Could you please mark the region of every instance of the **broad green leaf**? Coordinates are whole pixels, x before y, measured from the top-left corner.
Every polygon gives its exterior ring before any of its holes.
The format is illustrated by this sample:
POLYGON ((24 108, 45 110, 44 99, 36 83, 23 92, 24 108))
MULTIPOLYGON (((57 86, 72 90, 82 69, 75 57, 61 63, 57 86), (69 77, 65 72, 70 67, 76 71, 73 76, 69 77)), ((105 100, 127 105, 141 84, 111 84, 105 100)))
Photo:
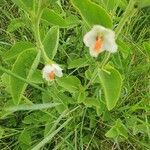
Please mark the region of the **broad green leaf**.
POLYGON ((25 25, 25 23, 23 19, 19 18, 14 18, 16 19, 11 20, 10 24, 8 25, 7 30, 8 32, 12 32, 16 30, 21 27, 24 27, 25 25))
POLYGON ((68 69, 79 68, 81 68, 89 65, 89 63, 87 62, 89 62, 87 58, 80 58, 70 61, 69 59, 68 64, 68 69))
POLYGON ((87 97, 84 101, 83 103, 88 107, 93 107, 91 106, 99 107, 100 105, 100 103, 98 99, 91 97, 87 97))
POLYGON ((29 80, 31 80, 29 81, 37 84, 42 84, 43 82, 43 80, 41 70, 37 70, 39 69, 35 70, 35 71, 32 75, 29 80))
POLYGON ((3 56, 5 60, 8 60, 14 58, 23 51, 27 49, 33 48, 35 46, 31 43, 26 41, 21 41, 17 43, 12 46, 10 50, 5 53, 4 54, 3 56))
POLYGON ((85 101, 87 94, 85 91, 81 90, 77 93, 77 99, 78 103, 81 103, 85 101))
POLYGON ((72 15, 70 14, 66 19, 66 21, 69 27, 77 26, 80 22, 80 21, 77 16, 72 15))
POLYGON ((64 28, 68 26, 68 25, 65 19, 64 19, 58 14, 52 10, 50 9, 46 8, 43 10, 42 19, 46 21, 50 24, 55 25, 57 25, 64 28))
POLYGON ((55 26, 51 28, 48 32, 43 41, 44 48, 47 55, 50 59, 53 59, 57 52, 57 50, 59 42, 59 27, 57 26, 55 26))
POLYGON ((122 84, 122 79, 120 74, 117 70, 110 66, 106 66, 105 69, 107 70, 100 70, 98 74, 100 80, 105 96, 106 103, 108 110, 112 110, 115 107, 120 95, 121 88, 122 84))
POLYGON ((111 138, 115 138, 119 136, 122 136, 127 139, 128 138, 128 134, 126 128, 120 119, 117 119, 114 126, 112 126, 112 128, 104 135, 107 137, 111 138))
POLYGON ((51 9, 46 8, 43 10, 42 19, 48 23, 48 24, 53 25, 57 25, 61 28, 64 28, 71 27, 75 26, 80 23, 79 19, 75 16, 73 15, 69 15, 69 17, 65 18, 64 18, 59 14, 55 12, 55 11, 51 9))
MULTIPOLYGON (((23 51, 19 56, 13 66, 12 71, 14 73, 24 78, 25 79, 29 79, 32 75, 36 68, 40 60, 40 53, 41 55, 40 51, 37 55, 37 52, 33 50, 25 50, 27 51, 23 51)), ((17 79, 17 78, 11 76, 10 79, 11 94, 12 94, 14 104, 19 104, 21 98, 23 93, 26 88, 27 84, 26 84, 22 81, 17 79)))
POLYGON ((111 138, 116 138, 118 135, 118 133, 115 127, 114 126, 108 131, 107 132, 105 135, 106 137, 111 138))
POLYGON ((73 5, 79 12, 82 17, 91 28, 94 25, 101 25, 108 28, 112 28, 113 24, 112 25, 112 21, 108 13, 100 6, 94 3, 89 0, 81 0, 83 1, 75 0, 71 0, 71 1, 73 5))
POLYGON ((64 88, 65 90, 70 92, 73 93, 79 90, 80 86, 81 86, 81 82, 80 81, 77 77, 73 76, 68 76, 70 77, 62 77, 61 79, 57 80, 58 85, 64 88))

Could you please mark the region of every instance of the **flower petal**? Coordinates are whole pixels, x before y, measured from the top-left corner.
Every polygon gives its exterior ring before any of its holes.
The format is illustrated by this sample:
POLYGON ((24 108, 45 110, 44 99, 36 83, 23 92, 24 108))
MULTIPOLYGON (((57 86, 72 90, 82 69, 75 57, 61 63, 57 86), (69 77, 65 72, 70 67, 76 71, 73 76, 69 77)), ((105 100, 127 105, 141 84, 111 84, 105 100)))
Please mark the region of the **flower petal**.
POLYGON ((100 51, 95 51, 94 46, 93 46, 89 48, 90 55, 93 57, 98 57, 99 53, 103 52, 102 51, 102 49, 98 50, 100 51))
POLYGON ((49 73, 53 71, 54 71, 54 67, 51 65, 47 65, 43 68, 42 72, 42 76, 45 80, 50 81, 51 81, 49 77, 49 73))
POLYGON ((63 75, 62 70, 63 69, 58 66, 60 65, 54 64, 53 63, 54 71, 55 75, 59 77, 62 77, 63 75))
POLYGON ((83 41, 87 47, 91 47, 95 41, 97 34, 98 33, 92 30, 88 32, 87 32, 84 37, 83 40, 83 41))
POLYGON ((113 53, 117 51, 117 45, 115 41, 115 32, 100 25, 94 25, 92 29, 87 33, 85 35, 83 40, 86 46, 89 47, 90 52, 91 56, 96 57, 97 57, 99 53, 103 52, 105 50, 110 52, 113 53), (98 49, 95 50, 93 45, 94 45, 97 39, 97 38, 101 38, 103 42, 102 45, 102 47, 100 47, 100 50, 98 49))
POLYGON ((107 29, 107 30, 104 35, 104 49, 112 53, 116 52, 118 47, 117 46, 116 42, 115 41, 115 33, 111 30, 107 29))

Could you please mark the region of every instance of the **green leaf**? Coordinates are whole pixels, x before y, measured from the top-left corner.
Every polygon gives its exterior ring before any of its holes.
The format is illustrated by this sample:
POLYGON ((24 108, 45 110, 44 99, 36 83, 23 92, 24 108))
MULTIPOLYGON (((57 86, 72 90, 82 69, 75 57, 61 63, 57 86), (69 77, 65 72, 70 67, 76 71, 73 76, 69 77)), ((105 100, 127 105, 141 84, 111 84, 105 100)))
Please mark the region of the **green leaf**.
POLYGON ((39 110, 51 108, 57 106, 61 104, 57 103, 44 103, 42 104, 31 104, 29 105, 25 104, 27 105, 24 104, 16 106, 10 106, 7 108, 5 109, 8 111, 13 111, 11 112, 20 111, 31 110, 29 111, 39 110))
POLYGON ((32 43, 24 41, 21 41, 17 43, 12 46, 10 50, 5 53, 4 54, 3 56, 5 60, 8 60, 14 58, 23 51, 27 49, 33 48, 34 46, 32 43))
POLYGON ((120 74, 117 70, 110 66, 106 66, 105 69, 107 70, 100 70, 98 75, 99 75, 100 80, 105 96, 106 103, 108 110, 112 110, 115 107, 120 95, 121 88, 122 84, 122 79, 120 74))
POLYGON ((10 24, 8 25, 7 30, 8 32, 12 32, 16 30, 21 27, 24 27, 25 25, 25 23, 23 19, 19 18, 14 18, 16 19, 11 20, 10 24))
POLYGON ((128 43, 120 40, 117 41, 119 51, 121 52, 124 59, 126 59, 129 55, 131 51, 131 50, 128 43))
POLYGON ((33 125, 45 122, 47 122, 47 121, 50 117, 50 115, 43 111, 35 111, 31 113, 24 117, 23 121, 21 121, 25 124, 35 124, 33 125))
POLYGON ((114 126, 112 126, 110 130, 105 134, 105 136, 111 138, 115 138, 119 136, 119 135, 122 136, 127 139, 128 137, 127 129, 126 128, 120 119, 117 119, 114 126))
POLYGON ((37 3, 36 2, 35 0, 22 0, 26 7, 29 11, 32 11, 35 6, 33 6, 37 3))
POLYGON ((57 25, 63 28, 66 28, 68 25, 67 21, 64 19, 58 14, 52 10, 47 8, 46 8, 43 10, 42 19, 46 21, 50 24, 55 25, 57 25))
POLYGON ((94 3, 89 0, 81 0, 83 1, 75 0, 71 0, 71 1, 73 5, 79 12, 82 17, 86 22, 87 24, 91 26, 96 25, 101 25, 108 28, 112 28, 113 24, 112 25, 112 21, 110 17, 106 11, 101 7, 98 5, 94 3))
POLYGON ((21 133, 19 137, 19 142, 26 144, 26 145, 30 145, 31 141, 31 136, 29 131, 25 128, 21 133))
POLYGON ((150 6, 150 0, 138 0, 138 5, 141 9, 142 8, 150 6))
POLYGON ((118 135, 118 133, 115 127, 113 126, 105 135, 106 137, 111 138, 116 138, 118 135))
POLYGON ((78 103, 80 103, 84 102, 88 94, 89 93, 85 92, 85 90, 81 87, 79 91, 75 93, 74 93, 73 97, 74 95, 74 99, 76 99, 78 103))
POLYGON ((100 105, 100 103, 98 99, 91 97, 87 97, 84 101, 83 103, 88 107, 93 107, 91 106, 99 107, 100 105))
POLYGON ((104 1, 106 8, 107 6, 108 10, 113 10, 114 9, 116 5, 118 5, 120 0, 106 0, 104 1))
POLYGON ((50 99, 51 96, 53 101, 53 102, 57 103, 61 104, 55 107, 57 111, 61 114, 64 110, 68 109, 68 101, 70 101, 70 98, 64 94, 60 92, 60 90, 55 89, 52 87, 53 88, 49 88, 49 90, 47 94, 48 95, 48 99, 50 99))
POLYGON ((5 130, 0 126, 0 140, 4 134, 5 130))
POLYGON ((43 41, 44 48, 47 55, 50 59, 53 59, 57 52, 57 50, 59 42, 59 27, 57 26, 55 26, 51 28, 48 32, 43 41))
POLYGON ((148 41, 149 42, 144 42, 143 45, 147 55, 149 58, 150 60, 150 42, 148 41))
POLYGON ((66 19, 66 21, 69 27, 77 26, 80 22, 80 21, 77 16, 76 16, 69 14, 69 15, 66 19))
POLYGON ((115 12, 118 7, 119 7, 124 10, 126 8, 127 4, 126 0, 100 0, 102 1, 102 5, 103 3, 105 8, 106 7, 109 11, 111 11, 115 12))
POLYGON ((90 80, 91 83, 99 83, 99 80, 97 70, 96 71, 95 66, 91 66, 87 69, 89 70, 86 70, 85 75, 88 80, 90 80))
POLYGON ((42 84, 44 82, 42 76, 41 70, 36 69, 35 71, 30 78, 30 82, 32 82, 38 84, 42 84))
POLYGON ((68 76, 70 77, 64 77, 58 80, 57 81, 58 85, 62 87, 66 90, 72 93, 73 93, 79 90, 80 86, 81 86, 81 82, 80 81, 77 77, 73 76, 68 76))
POLYGON ((28 11, 26 12, 33 10, 34 2, 34 0, 12 0, 15 4, 25 11, 28 11))
MULTIPOLYGON (((37 52, 33 50, 25 50, 27 51, 23 51, 19 56, 13 66, 12 71, 14 73, 24 78, 25 79, 29 79, 32 75, 36 68, 40 60, 40 55, 41 55, 40 51, 37 55, 37 52)), ((19 104, 21 98, 23 93, 26 88, 27 84, 26 84, 22 81, 17 79, 17 78, 11 76, 10 79, 11 94, 12 94, 14 104, 19 104)))
POLYGON ((81 68, 89 65, 88 60, 87 58, 80 58, 70 61, 68 61, 68 69, 79 68, 81 68))

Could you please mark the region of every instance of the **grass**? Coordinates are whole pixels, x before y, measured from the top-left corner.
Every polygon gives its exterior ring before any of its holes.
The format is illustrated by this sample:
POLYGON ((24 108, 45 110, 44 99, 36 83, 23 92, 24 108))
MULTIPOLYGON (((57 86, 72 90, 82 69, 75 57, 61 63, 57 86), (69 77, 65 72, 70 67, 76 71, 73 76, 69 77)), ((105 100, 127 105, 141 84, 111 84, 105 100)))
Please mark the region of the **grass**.
MULTIPOLYGON (((0 35, 1 33, 0 42, 1 66, 0 73, 1 77, 0 84, 0 150, 7 150, 11 149, 20 150, 26 150, 31 149, 35 150, 40 148, 44 150, 48 149, 59 150, 131 150, 150 150, 150 78, 149 74, 150 70, 150 56, 142 45, 150 40, 150 30, 149 26, 150 22, 150 15, 149 13, 150 7, 146 7, 141 9, 137 9, 133 13, 133 18, 126 18, 127 22, 123 27, 118 36, 117 42, 119 46, 119 52, 113 55, 111 55, 109 63, 117 69, 121 74, 123 78, 123 84, 120 97, 115 108, 109 112, 105 105, 102 87, 97 83, 93 83, 91 78, 90 82, 85 76, 85 73, 89 66, 68 69, 68 63, 79 58, 86 57, 86 60, 92 61, 92 68, 96 61, 102 61, 104 54, 102 53, 100 57, 96 60, 90 57, 88 52, 83 43, 83 36, 86 31, 86 28, 81 20, 79 24, 72 28, 60 29, 59 45, 57 55, 54 60, 63 67, 66 76, 74 75, 78 78, 84 87, 87 87, 88 96, 95 95, 101 102, 101 108, 98 115, 95 106, 89 107, 82 103, 77 102, 78 95, 73 95, 56 84, 54 88, 50 83, 47 87, 46 83, 38 84, 18 76, 10 71, 14 60, 11 62, 5 61, 3 54, 8 51, 17 41, 29 41, 36 44, 33 33, 29 30, 28 26, 19 28, 13 32, 8 32, 7 28, 11 21, 18 17, 26 18, 26 14, 11 1, 2 0, 0 3, 0 35), (24 94, 20 105, 14 107, 9 87, 9 82, 8 82, 10 75, 17 78, 28 84, 27 88, 24 94), (106 134, 113 126, 117 126, 117 130, 121 134, 114 138, 107 137, 106 134), (61 107, 57 106, 50 108, 42 109, 46 107, 51 107, 51 102, 57 103, 62 102, 65 104, 61 107), (10 112, 5 109, 13 105, 12 109, 15 109, 15 112, 10 112), (119 118, 122 123, 115 124, 119 118), (42 105, 43 102, 48 103, 49 106, 42 105), (29 105, 34 104, 28 108, 25 107, 29 105), (66 103, 69 103, 66 110, 66 103)), ((75 9, 71 6, 70 2, 61 0, 49 6, 62 15, 65 16, 75 15, 78 19, 82 19, 75 9)), ((104 2, 94 0, 107 10, 112 17, 116 28, 121 19, 125 8, 117 5, 111 10, 104 2)), ((43 26, 40 27, 42 28, 41 35, 46 33, 49 26, 43 26)), ((40 71, 43 67, 43 63, 41 62, 38 67, 40 71)))

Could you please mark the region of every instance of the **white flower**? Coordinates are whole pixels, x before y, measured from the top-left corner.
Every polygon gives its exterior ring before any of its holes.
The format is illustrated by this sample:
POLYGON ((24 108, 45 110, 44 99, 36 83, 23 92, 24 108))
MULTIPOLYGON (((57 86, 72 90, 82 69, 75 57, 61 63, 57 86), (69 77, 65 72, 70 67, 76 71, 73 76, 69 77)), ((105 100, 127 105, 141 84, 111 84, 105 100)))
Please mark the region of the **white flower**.
POLYGON ((51 65, 47 65, 43 68, 42 72, 42 76, 45 80, 50 81, 54 80, 55 76, 55 75, 59 77, 62 77, 63 75, 62 70, 59 66, 58 64, 49 64, 51 65))
POLYGON ((95 25, 88 33, 86 33, 83 40, 86 46, 89 47, 90 52, 91 56, 96 57, 102 52, 105 51, 105 50, 110 52, 113 53, 117 51, 117 45, 115 41, 115 35, 114 31, 111 30, 99 25, 95 25))

